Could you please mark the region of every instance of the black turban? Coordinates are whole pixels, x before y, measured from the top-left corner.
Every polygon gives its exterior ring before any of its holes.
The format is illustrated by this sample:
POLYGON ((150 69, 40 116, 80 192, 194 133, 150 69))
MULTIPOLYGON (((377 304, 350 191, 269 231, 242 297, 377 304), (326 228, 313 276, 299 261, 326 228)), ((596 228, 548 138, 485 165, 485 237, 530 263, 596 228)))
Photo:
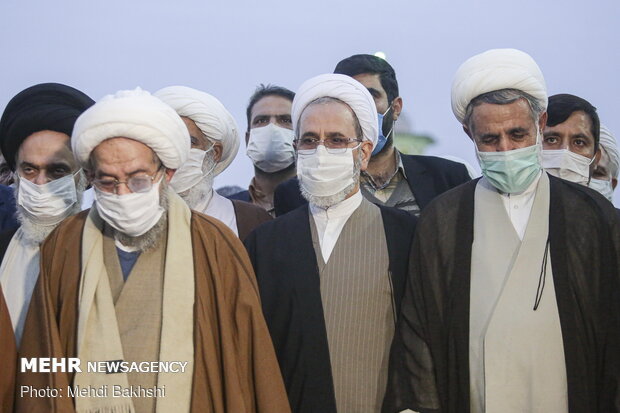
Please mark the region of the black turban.
POLYGON ((0 148, 10 168, 14 171, 16 167, 16 156, 19 148, 26 138, 37 131, 49 130, 71 135, 75 121, 84 111, 95 103, 92 99, 82 92, 69 86, 55 83, 46 83, 29 87, 12 98, 6 107, 0 121, 0 148))

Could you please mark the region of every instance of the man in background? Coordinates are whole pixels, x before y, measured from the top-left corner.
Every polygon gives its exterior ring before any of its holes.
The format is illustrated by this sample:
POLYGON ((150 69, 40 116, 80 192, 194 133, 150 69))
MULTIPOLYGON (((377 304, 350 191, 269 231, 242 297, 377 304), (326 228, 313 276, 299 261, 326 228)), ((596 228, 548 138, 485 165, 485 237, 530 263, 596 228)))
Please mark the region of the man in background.
MULTIPOLYGON (((367 169, 361 173, 361 190, 364 197, 370 201, 379 205, 394 207, 406 211, 418 217, 421 211, 436 196, 471 179, 464 164, 437 157, 418 155, 404 155, 394 147, 394 126, 403 109, 403 99, 399 95, 399 89, 394 69, 386 60, 372 55, 358 54, 340 61, 336 66, 334 73, 350 76, 364 85, 373 98, 378 116, 378 124, 379 136, 367 169)), ((299 184, 295 178, 283 184, 276 191, 276 214, 281 215, 305 203, 299 192, 299 184)))
POLYGON ((293 92, 283 87, 261 84, 251 97, 246 110, 247 126, 245 137, 247 155, 252 161, 255 173, 248 190, 236 194, 228 198, 250 202, 263 208, 271 215, 275 217, 274 204, 274 191, 277 186, 295 175, 292 122, 291 121, 291 107, 294 96, 293 92))
POLYGON ((224 223, 243 240, 255 227, 272 218, 265 210, 253 204, 237 200, 230 200, 213 190, 214 178, 226 169, 237 155, 240 139, 236 122, 220 101, 207 93, 183 86, 172 86, 160 90, 154 95, 170 106, 179 114, 190 132, 191 147, 188 159, 175 173, 170 182, 171 187, 186 201, 190 208, 216 218, 224 223))

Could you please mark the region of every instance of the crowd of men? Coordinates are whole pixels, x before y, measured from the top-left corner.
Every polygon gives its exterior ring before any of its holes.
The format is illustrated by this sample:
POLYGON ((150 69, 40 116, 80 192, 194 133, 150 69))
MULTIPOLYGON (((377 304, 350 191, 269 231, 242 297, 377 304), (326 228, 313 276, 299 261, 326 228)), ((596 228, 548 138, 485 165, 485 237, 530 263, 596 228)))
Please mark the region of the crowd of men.
POLYGON ((332 73, 311 77, 294 92, 280 86, 260 85, 248 101, 245 144, 255 172, 247 190, 225 196, 214 190, 214 180, 238 155, 241 137, 235 119, 216 97, 185 86, 171 86, 152 93, 140 89, 119 91, 96 101, 68 85, 49 83, 31 86, 10 99, 0 119, 0 148, 10 172, 0 177, 0 412, 149 413, 153 412, 276 413, 496 413, 620 413, 620 215, 611 202, 618 179, 620 156, 613 134, 601 124, 595 105, 571 93, 548 96, 544 76, 532 57, 516 49, 494 49, 469 58, 457 69, 452 86, 452 110, 475 149, 483 176, 473 179, 464 164, 438 157, 402 154, 394 145, 394 127, 404 107, 394 69, 383 58, 356 54, 339 62, 332 73), (183 371, 86 369, 96 363, 186 363, 183 371), (79 359, 83 369, 26 369, 20 359, 79 359))

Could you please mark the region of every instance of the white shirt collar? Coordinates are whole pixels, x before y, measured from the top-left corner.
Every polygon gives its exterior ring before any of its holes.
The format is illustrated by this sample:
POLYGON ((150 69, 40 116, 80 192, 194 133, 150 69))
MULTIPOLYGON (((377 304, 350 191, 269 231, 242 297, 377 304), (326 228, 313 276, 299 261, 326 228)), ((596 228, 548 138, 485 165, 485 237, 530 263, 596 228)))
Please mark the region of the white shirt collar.
POLYGON ((310 204, 309 209, 317 230, 317 234, 324 262, 327 262, 343 228, 349 218, 361 204, 363 197, 359 188, 358 191, 350 197, 326 209, 310 204))

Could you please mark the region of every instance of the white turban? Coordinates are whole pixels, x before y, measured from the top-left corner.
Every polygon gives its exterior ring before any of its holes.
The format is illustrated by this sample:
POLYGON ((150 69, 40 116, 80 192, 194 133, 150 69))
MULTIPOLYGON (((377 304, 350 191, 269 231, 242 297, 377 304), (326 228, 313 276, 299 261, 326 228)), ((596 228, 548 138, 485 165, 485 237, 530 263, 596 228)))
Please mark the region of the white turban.
POLYGON ((240 141, 237 125, 233 117, 220 101, 210 94, 184 86, 169 86, 158 91, 153 94, 170 106, 181 116, 190 118, 208 139, 222 142, 222 156, 214 169, 214 177, 226 169, 234 159, 239 149, 240 141))
POLYGON ((603 125, 600 125, 600 138, 599 142, 601 147, 605 150, 609 157, 610 169, 613 178, 617 178, 619 173, 620 163, 620 155, 618 149, 617 143, 615 138, 609 129, 603 125))
POLYGON ((467 107, 474 98, 489 92, 505 89, 517 89, 534 97, 546 111, 547 97, 546 84, 541 71, 537 64, 527 53, 514 49, 493 49, 472 57, 463 63, 456 72, 452 85, 451 95, 452 109, 454 114, 460 123, 464 122, 467 107))
POLYGON ((294 130, 297 130, 297 125, 300 119, 302 113, 309 103, 321 97, 332 97, 340 100, 346 103, 354 112, 361 126, 363 134, 363 138, 372 142, 374 148, 378 139, 378 119, 377 110, 373 99, 365 86, 349 76, 338 74, 323 74, 310 79, 303 83, 296 93, 292 106, 292 117, 294 130))
POLYGON ((122 137, 133 139, 146 145, 154 151, 166 168, 176 169, 186 161, 191 146, 189 133, 184 123, 176 112, 169 106, 146 91, 138 89, 120 91, 113 95, 106 96, 83 113, 77 120, 74 127, 71 140, 73 153, 77 159, 83 166, 87 165, 90 154, 100 143, 109 138, 122 137))

